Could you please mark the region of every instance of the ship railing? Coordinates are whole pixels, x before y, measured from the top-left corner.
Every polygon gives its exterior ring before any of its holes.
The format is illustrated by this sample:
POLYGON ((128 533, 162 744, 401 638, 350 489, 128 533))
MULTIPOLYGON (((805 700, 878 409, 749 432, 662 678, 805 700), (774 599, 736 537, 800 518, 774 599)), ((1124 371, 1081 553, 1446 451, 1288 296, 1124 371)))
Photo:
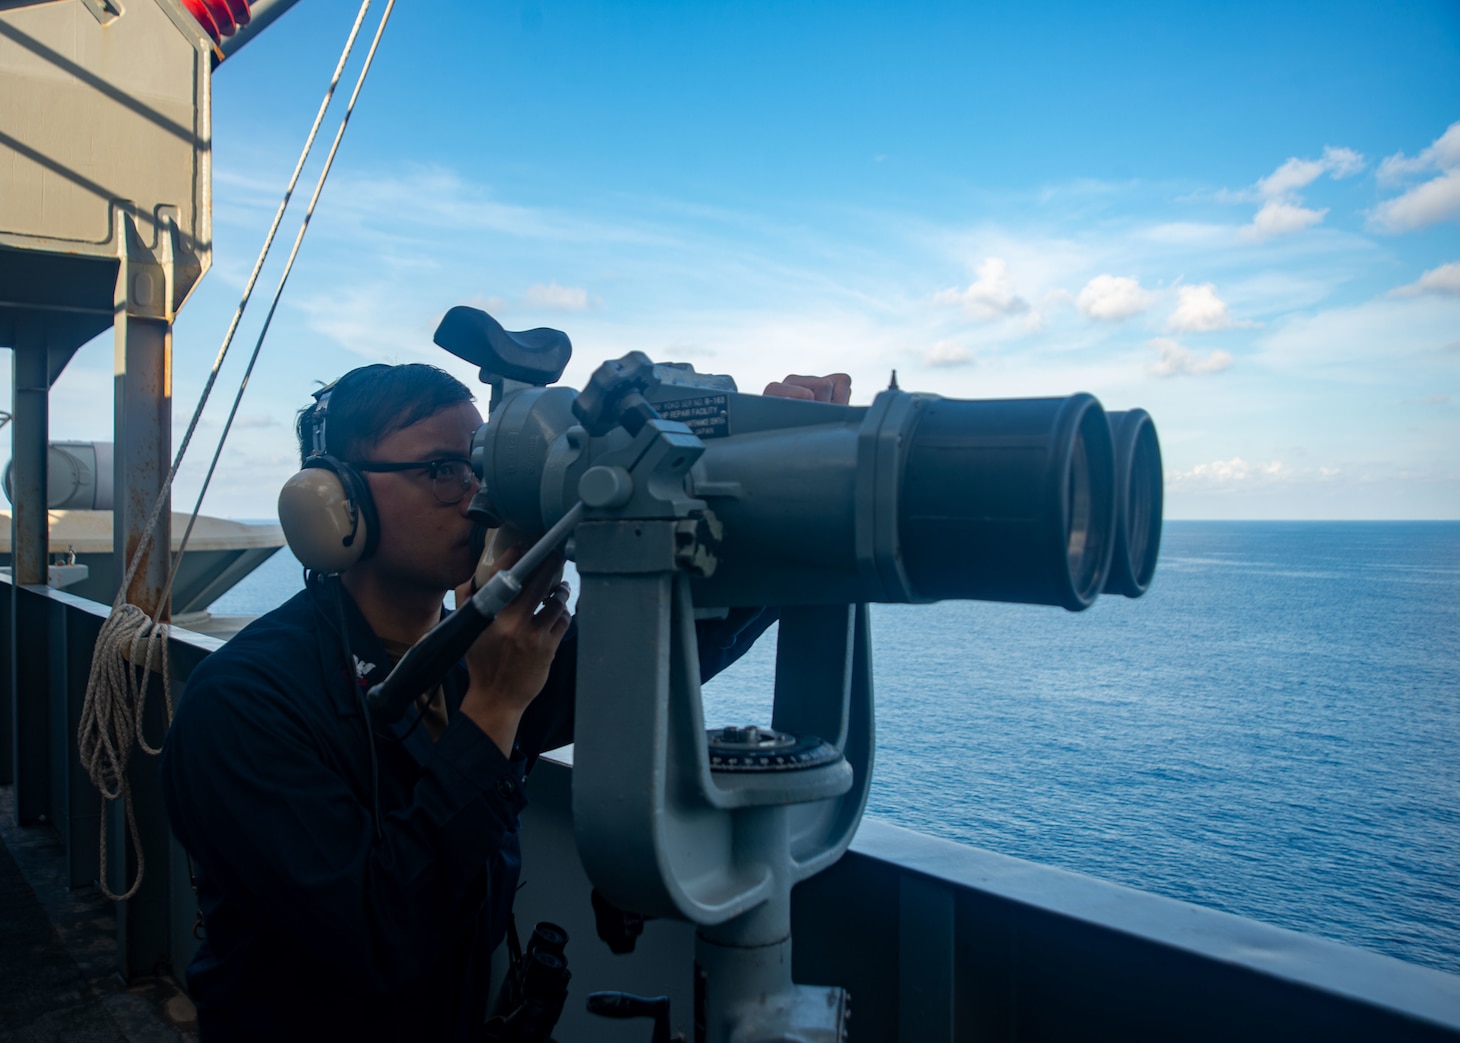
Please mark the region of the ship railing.
MULTIPOLYGON (((851 1040, 933 1042, 982 1039, 1385 1040, 1460 1040, 1460 977, 1252 920, 937 838, 868 817, 841 862, 798 886, 793 895, 794 974, 798 982, 843 985, 852 993, 851 1040)), ((0 642, 0 727, 8 757, 0 761, 0 783, 14 782, 22 818, 51 825, 66 851, 70 886, 90 887, 104 870, 115 889, 135 871, 117 804, 104 805, 78 762, 75 737, 95 640, 108 607, 49 588, 0 583, 0 625, 16 642, 0 642), (98 865, 98 830, 104 815, 110 826, 107 867, 98 865)), ((539 919, 566 927, 572 990, 556 1039, 638 1043, 648 1036, 648 1023, 605 1021, 587 1014, 582 997, 600 989, 669 996, 675 1027, 691 1034, 694 1006, 693 927, 673 921, 649 921, 632 955, 615 957, 596 936, 588 881, 576 852, 571 813, 572 750, 544 756, 532 774, 523 826, 524 867, 516 914, 524 936, 539 919)), ((172 969, 179 980, 195 949, 196 906, 183 853, 167 831, 154 757, 133 755, 131 776, 148 872, 140 893, 117 908, 118 971, 130 980, 172 969)), ((174 628, 167 644, 176 692, 219 640, 174 628)), ((147 733, 154 746, 163 730, 161 691, 149 695, 147 733)))

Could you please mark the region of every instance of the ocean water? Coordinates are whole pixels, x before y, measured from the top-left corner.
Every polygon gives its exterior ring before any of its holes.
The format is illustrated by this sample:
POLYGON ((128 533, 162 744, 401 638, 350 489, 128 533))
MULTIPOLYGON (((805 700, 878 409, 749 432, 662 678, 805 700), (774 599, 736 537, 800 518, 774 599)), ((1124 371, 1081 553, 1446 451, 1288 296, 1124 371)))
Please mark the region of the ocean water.
MULTIPOLYGON (((1460 523, 1344 523, 1168 522, 1155 584, 1143 599, 1103 598, 1088 612, 970 602, 872 608, 877 700, 877 759, 868 813, 911 828, 1370 949, 1412 962, 1460 974, 1460 523)), ((769 722, 774 645, 765 638, 740 663, 705 687, 707 724, 769 722)), ((298 567, 284 551, 212 607, 215 612, 264 612, 300 586, 298 567)))

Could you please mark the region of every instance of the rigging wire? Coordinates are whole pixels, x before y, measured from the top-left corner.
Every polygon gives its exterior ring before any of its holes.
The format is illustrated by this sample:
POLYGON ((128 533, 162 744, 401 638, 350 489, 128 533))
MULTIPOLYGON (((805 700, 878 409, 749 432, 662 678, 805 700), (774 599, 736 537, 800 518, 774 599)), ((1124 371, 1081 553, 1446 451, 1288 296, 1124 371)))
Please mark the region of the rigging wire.
POLYGON ((100 835, 101 891, 116 902, 133 897, 141 886, 145 867, 126 770, 134 744, 153 756, 162 751, 149 745, 142 729, 148 680, 156 661, 162 675, 166 720, 170 725, 173 709, 166 641, 170 626, 161 622, 182 557, 281 296, 393 8, 395 0, 388 0, 286 263, 176 555, 172 557, 164 586, 153 616, 125 602, 126 593, 150 545, 177 474, 236 333, 295 188, 351 54, 372 0, 363 0, 314 121, 186 431, 96 643, 78 733, 80 761, 105 800, 121 800, 137 864, 135 879, 123 894, 113 893, 107 882, 106 816, 102 816, 100 835))
POLYGON ((284 290, 347 127, 349 120, 368 74, 396 0, 388 0, 369 49, 311 197, 243 376, 184 534, 179 552, 172 565, 154 620, 160 619, 163 606, 167 603, 178 566, 217 466, 221 454, 284 290))

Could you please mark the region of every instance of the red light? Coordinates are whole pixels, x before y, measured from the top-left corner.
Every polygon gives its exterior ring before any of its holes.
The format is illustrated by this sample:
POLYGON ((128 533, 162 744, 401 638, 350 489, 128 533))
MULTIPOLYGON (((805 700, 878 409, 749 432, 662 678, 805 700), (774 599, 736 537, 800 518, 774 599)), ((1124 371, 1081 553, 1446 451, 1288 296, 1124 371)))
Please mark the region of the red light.
POLYGON ((232 36, 237 30, 239 26, 247 24, 250 18, 247 0, 181 0, 190 13, 208 33, 215 43, 220 43, 223 36, 232 36))
POLYGON ((227 0, 227 5, 238 27, 243 27, 249 23, 251 16, 247 0, 227 0))
POLYGON ((221 41, 221 35, 217 25, 201 0, 182 0, 183 4, 195 20, 199 22, 216 44, 221 41))

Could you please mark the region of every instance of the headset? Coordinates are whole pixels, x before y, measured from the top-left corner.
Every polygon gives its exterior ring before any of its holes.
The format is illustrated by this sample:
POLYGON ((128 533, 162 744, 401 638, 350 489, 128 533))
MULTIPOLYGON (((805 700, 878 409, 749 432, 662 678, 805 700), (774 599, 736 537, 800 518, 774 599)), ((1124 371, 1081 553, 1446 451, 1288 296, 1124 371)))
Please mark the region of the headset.
POLYGON ((307 569, 321 573, 338 573, 368 558, 376 551, 379 535, 378 514, 368 484, 359 470, 329 452, 327 421, 330 400, 360 374, 388 367, 378 364, 353 370, 313 394, 316 404, 311 417, 312 449, 301 469, 284 484, 278 499, 278 516, 290 550, 307 569))

